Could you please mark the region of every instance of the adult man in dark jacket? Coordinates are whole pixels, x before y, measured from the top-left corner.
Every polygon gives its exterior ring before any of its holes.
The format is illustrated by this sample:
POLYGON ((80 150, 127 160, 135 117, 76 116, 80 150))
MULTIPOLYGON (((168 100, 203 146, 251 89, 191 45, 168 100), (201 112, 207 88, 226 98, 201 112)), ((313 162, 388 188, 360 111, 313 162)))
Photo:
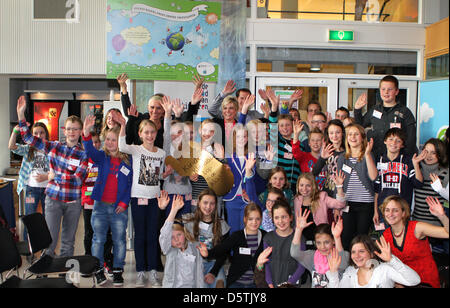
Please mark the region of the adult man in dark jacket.
POLYGON ((374 140, 373 150, 375 157, 380 157, 386 150, 384 142, 384 134, 391 128, 398 127, 406 134, 407 138, 405 145, 404 152, 411 155, 418 152, 416 145, 416 121, 411 111, 405 106, 400 105, 396 100, 399 90, 397 78, 389 75, 381 79, 379 87, 381 96, 383 103, 378 103, 366 112, 364 116, 362 114, 362 109, 367 103, 367 95, 365 92, 360 96, 355 104, 354 114, 356 122, 364 127, 371 126, 372 132, 368 133, 368 138, 372 137, 374 140))

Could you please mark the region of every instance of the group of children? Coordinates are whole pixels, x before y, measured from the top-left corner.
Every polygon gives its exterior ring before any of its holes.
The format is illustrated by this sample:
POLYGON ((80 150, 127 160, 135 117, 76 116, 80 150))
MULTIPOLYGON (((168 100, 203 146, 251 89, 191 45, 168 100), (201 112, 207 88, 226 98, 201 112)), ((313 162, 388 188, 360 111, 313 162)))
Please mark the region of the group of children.
MULTIPOLYGON (((130 104, 126 88, 126 74, 117 77, 121 88, 123 106, 128 122, 118 109, 108 111, 99 137, 92 132, 96 118, 88 115, 83 122, 72 115, 65 123, 65 143, 49 140, 44 128, 37 122, 29 132, 24 115, 26 104, 24 97, 19 98, 17 108, 20 132, 27 146, 15 145, 16 127, 11 135, 10 148, 24 157, 19 179, 18 192, 25 188, 27 214, 35 210, 35 205, 45 195, 45 202, 41 202, 53 238, 57 238, 62 220, 61 257, 73 254, 74 239, 82 206, 85 212, 85 250, 101 261, 95 277, 98 285, 106 283, 105 271, 113 276, 113 285, 122 286, 126 251, 126 231, 130 204, 134 228, 134 252, 136 263, 136 287, 143 287, 148 279, 153 287, 162 286, 156 271, 162 269, 161 252, 165 257, 162 287, 235 287, 240 288, 301 286, 309 274, 312 287, 348 287, 439 286, 437 272, 428 243, 448 254, 448 217, 440 204, 448 204, 448 171, 446 145, 438 139, 429 140, 420 154, 414 152, 415 138, 410 138, 410 115, 395 100, 399 86, 394 76, 384 77, 379 84, 383 102, 370 109, 363 118, 360 110, 368 101, 363 94, 355 105, 355 118, 352 123, 345 108, 338 109, 335 120, 321 112, 319 103, 308 103, 306 121, 300 121, 298 111, 289 106, 301 97, 301 91, 296 91, 286 106, 270 89, 258 93, 268 102, 261 108, 265 115, 248 111, 255 98, 247 89, 238 90, 235 98, 229 95, 236 90, 230 80, 212 104, 213 118, 202 121, 196 133, 192 120, 201 99, 202 78, 194 78, 195 90, 185 114, 179 101, 157 94, 149 100, 148 113, 141 114, 130 104), (185 155, 186 144, 189 152, 196 146, 227 166, 234 176, 234 186, 225 196, 218 196, 201 175, 180 176, 173 166, 165 164, 165 157, 185 155), (375 243, 369 234, 374 229, 383 235, 375 243), (390 129, 374 129, 391 120, 390 129), (409 221, 414 192, 413 222, 409 221), (373 127, 367 133, 362 125, 373 127), (82 136, 83 148, 77 142, 82 136), (423 247, 418 257, 417 246, 423 247)), ((56 239, 46 253, 54 254, 56 239)))

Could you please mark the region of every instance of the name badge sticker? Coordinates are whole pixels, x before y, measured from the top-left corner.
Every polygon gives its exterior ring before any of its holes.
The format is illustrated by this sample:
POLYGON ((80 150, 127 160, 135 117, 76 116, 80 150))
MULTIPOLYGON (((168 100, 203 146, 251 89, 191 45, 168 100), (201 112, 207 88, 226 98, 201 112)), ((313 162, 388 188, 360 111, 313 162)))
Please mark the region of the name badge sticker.
POLYGON ((139 206, 140 205, 148 205, 148 199, 142 198, 138 198, 137 202, 139 206))
POLYGON ((377 169, 381 171, 385 171, 388 170, 388 163, 384 163, 378 162, 377 167, 377 169))
POLYGON ((196 258, 194 255, 190 254, 183 254, 183 258, 188 261, 191 262, 195 262, 195 258, 196 258))
POLYGON ((80 164, 80 160, 76 159, 72 159, 74 158, 70 159, 68 163, 71 165, 78 167, 80 164))
POLYGON ((251 250, 250 248, 240 247, 239 249, 239 253, 243 255, 251 255, 251 250))
POLYGON ((201 230, 208 231, 209 227, 209 225, 207 223, 201 222, 199 223, 199 227, 201 230))
POLYGON ((382 115, 382 112, 378 111, 379 110, 374 110, 373 112, 373 116, 379 119, 381 119, 382 115))
POLYGON ((130 171, 129 169, 124 166, 121 166, 123 167, 119 170, 126 176, 128 176, 128 175, 130 171))
POLYGON ((352 168, 345 164, 343 164, 342 169, 343 171, 349 174, 351 174, 352 170, 352 168))

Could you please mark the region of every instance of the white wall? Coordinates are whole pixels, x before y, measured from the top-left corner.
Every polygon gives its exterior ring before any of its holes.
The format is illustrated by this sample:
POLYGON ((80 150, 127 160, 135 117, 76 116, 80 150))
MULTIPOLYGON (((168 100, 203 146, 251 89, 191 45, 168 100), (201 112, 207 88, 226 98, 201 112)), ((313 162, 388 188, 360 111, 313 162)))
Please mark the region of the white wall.
POLYGON ((106 0, 80 0, 80 23, 68 23, 64 21, 33 21, 32 9, 33 5, 33 0, 0 0, 0 74, 43 74, 47 75, 62 74, 81 75, 85 74, 92 75, 106 74, 106 0))
MULTIPOLYGON (((34 74, 57 75, 106 75, 106 0, 80 0, 80 23, 68 23, 64 21, 32 21, 32 0, 0 0, 0 74, 34 74)), ((308 21, 290 20, 249 19, 247 26, 247 40, 249 44, 259 44, 277 46, 323 47, 330 46, 337 48, 368 48, 419 49, 423 47, 425 40, 425 25, 404 23, 358 24, 347 22, 308 21), (331 44, 326 41, 327 35, 327 29, 337 27, 354 30, 356 34, 356 42, 349 44, 331 44)), ((436 9, 428 4, 426 0, 423 13, 425 21, 436 9)), ((440 5, 439 0, 431 0, 437 7, 438 12, 440 5)))

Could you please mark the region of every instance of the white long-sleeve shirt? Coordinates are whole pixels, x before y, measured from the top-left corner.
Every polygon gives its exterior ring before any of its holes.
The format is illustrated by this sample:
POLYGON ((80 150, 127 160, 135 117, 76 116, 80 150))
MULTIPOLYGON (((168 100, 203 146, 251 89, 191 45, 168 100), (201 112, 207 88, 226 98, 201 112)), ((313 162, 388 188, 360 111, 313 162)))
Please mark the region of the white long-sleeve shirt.
POLYGON ((449 200, 449 186, 448 182, 447 185, 444 189, 440 180, 438 180, 431 184, 431 186, 433 189, 435 191, 441 195, 441 196, 447 200, 449 200))
POLYGON ((396 257, 393 254, 390 261, 386 263, 382 263, 373 270, 372 276, 367 284, 363 286, 359 285, 357 273, 358 273, 358 268, 350 266, 346 269, 340 281, 337 272, 327 272, 327 276, 329 280, 328 288, 393 288, 397 282, 398 283, 407 286, 413 286, 418 285, 421 281, 419 275, 413 270, 402 262, 396 257))

